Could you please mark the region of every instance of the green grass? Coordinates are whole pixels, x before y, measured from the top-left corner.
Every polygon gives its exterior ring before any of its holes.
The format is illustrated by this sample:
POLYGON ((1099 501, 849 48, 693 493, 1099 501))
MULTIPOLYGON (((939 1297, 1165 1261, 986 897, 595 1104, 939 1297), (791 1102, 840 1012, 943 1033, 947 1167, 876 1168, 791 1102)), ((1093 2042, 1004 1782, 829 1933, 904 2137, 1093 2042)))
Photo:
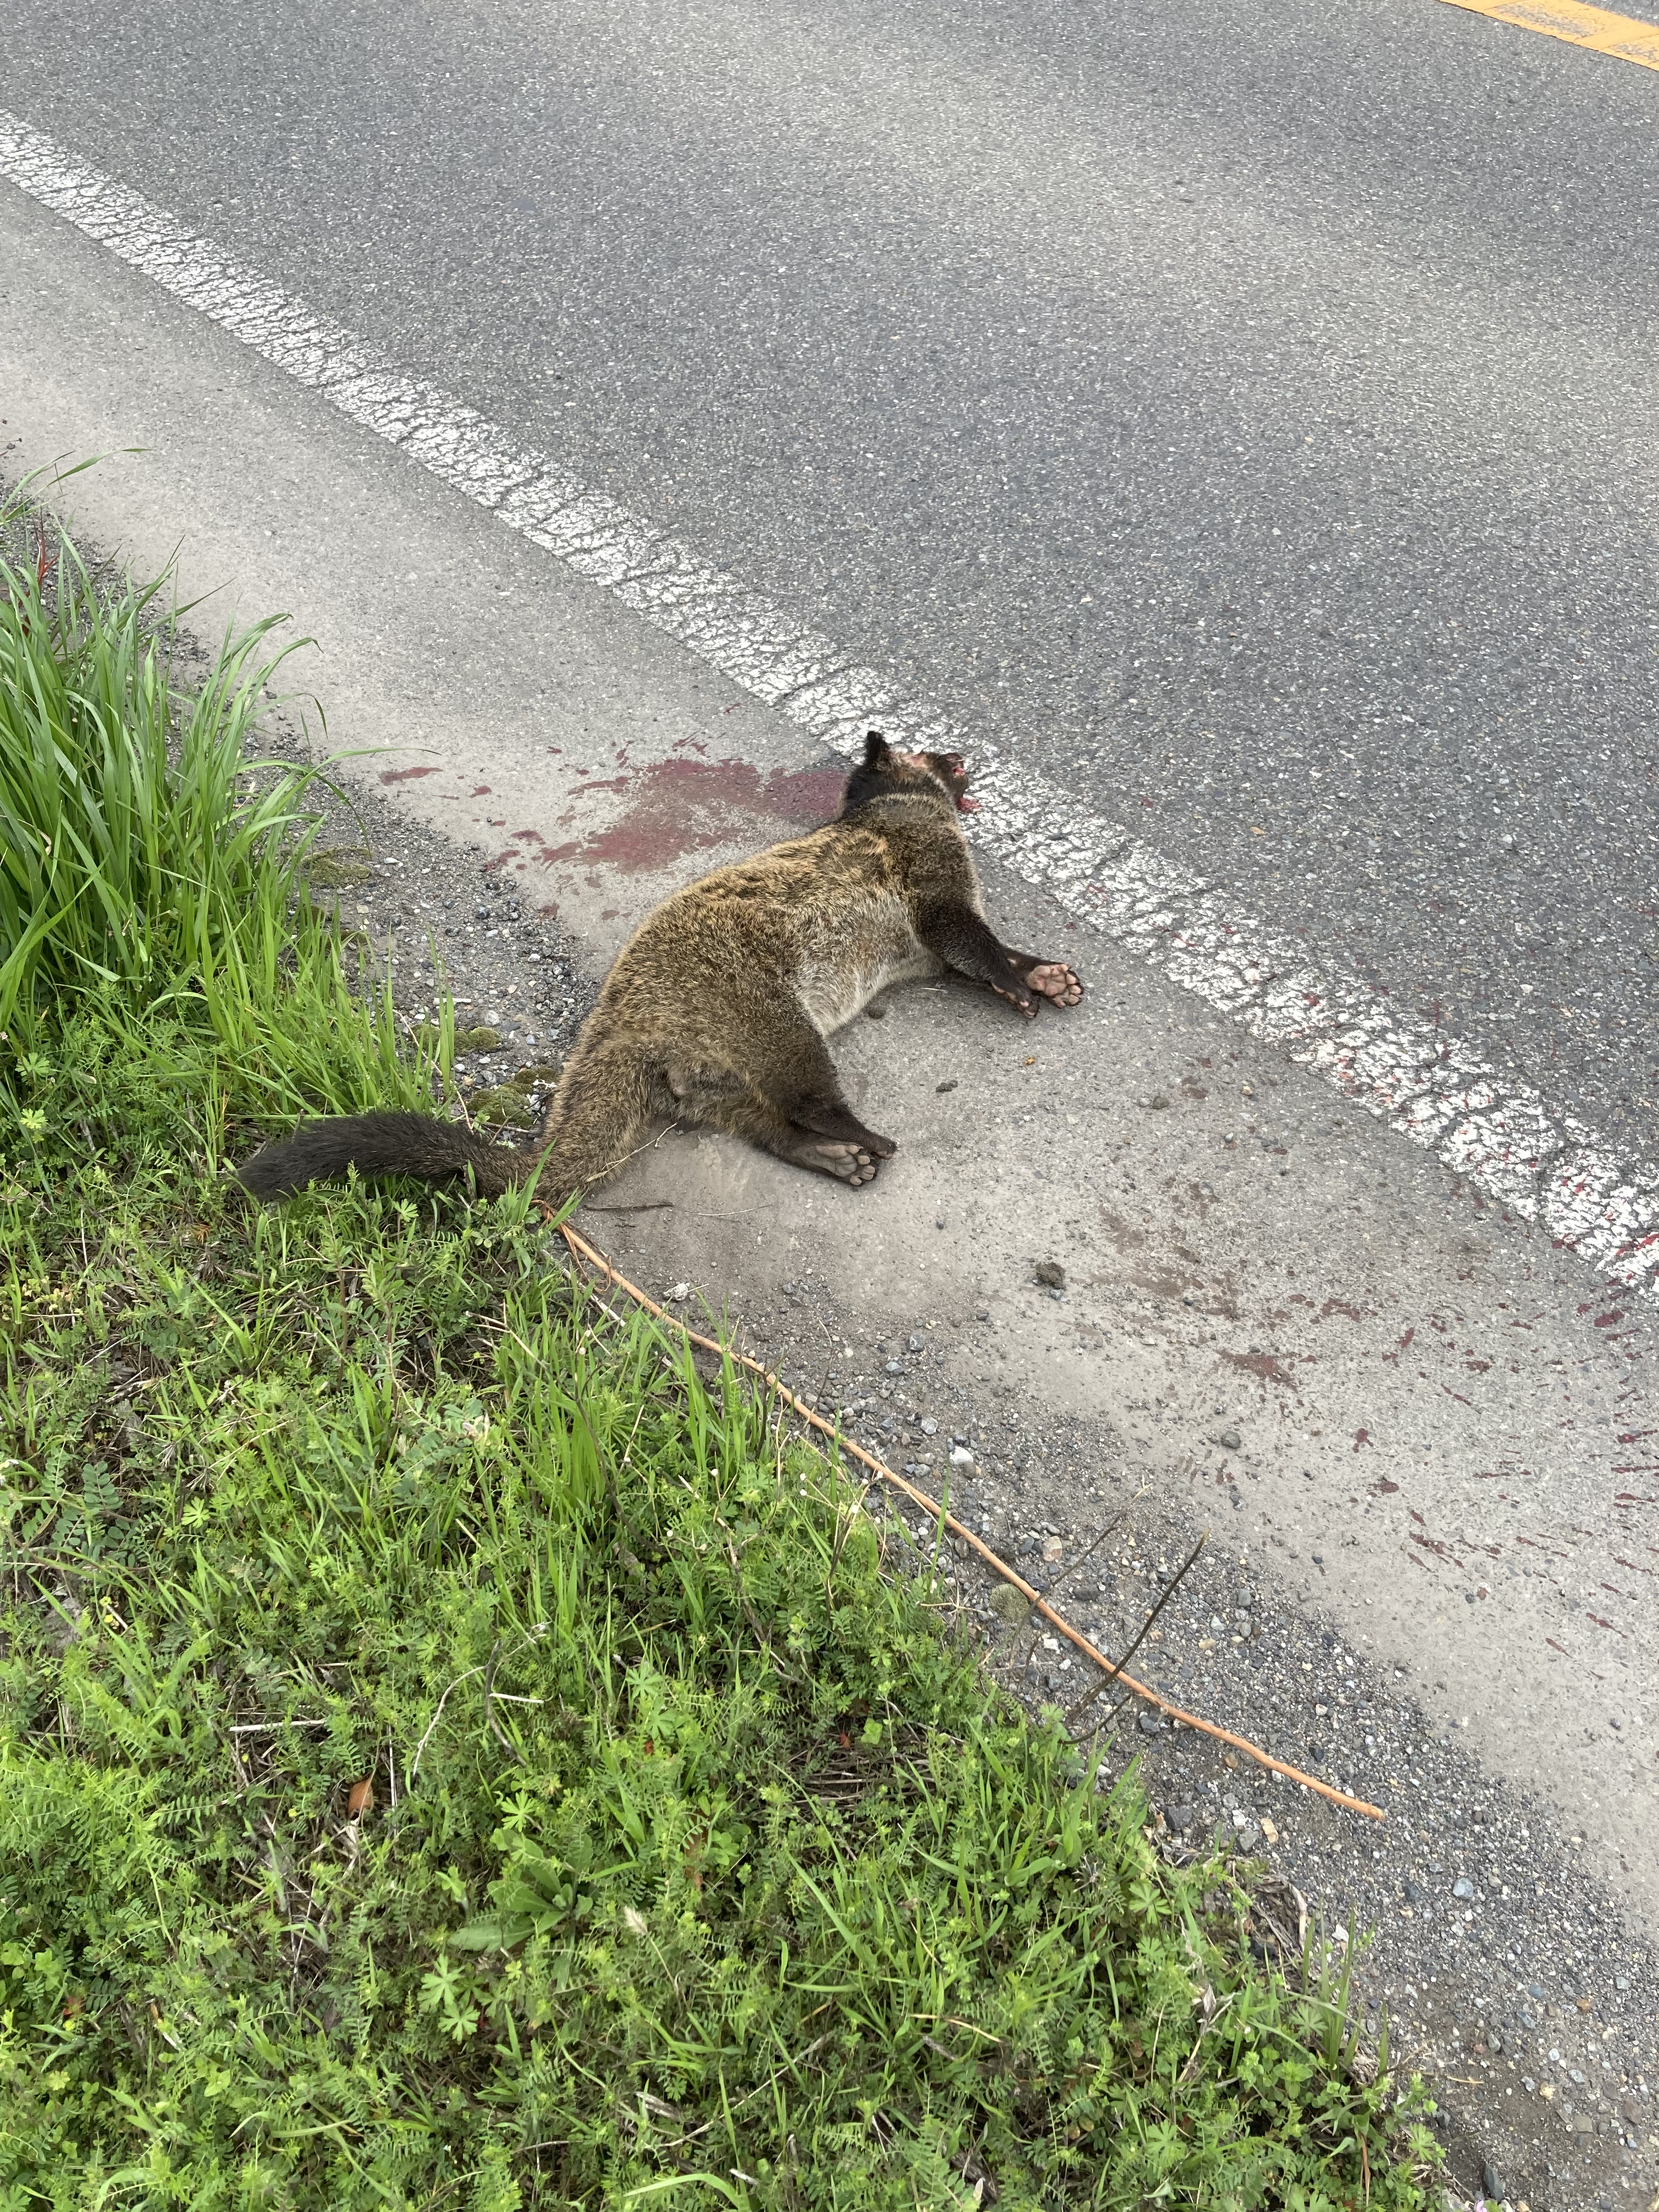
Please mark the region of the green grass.
POLYGON ((237 1106, 279 1121, 311 1109, 423 1102, 447 1049, 447 1028, 423 1059, 400 1054, 389 1000, 354 995, 350 967, 327 908, 312 903, 306 884, 324 788, 320 769, 257 757, 257 717, 288 650, 272 652, 273 621, 227 636, 204 671, 186 684, 177 672, 167 576, 146 585, 94 580, 70 538, 16 506, 1 510, 0 611, 0 1036, 25 1070, 76 1009, 90 1003, 139 1058, 155 1024, 175 1024, 210 1048, 214 1076, 237 1106))
MULTIPOLYGON (((719 2207, 1412 2207, 1427 2203, 1432 2160, 1418 2092, 1354 2063, 1346 1984, 1316 1967, 1276 1978, 1249 1956, 1245 1893, 1224 1864, 1176 1874, 1153 1854, 1133 1781, 1105 1793, 1057 1728, 1036 1729, 989 1684, 927 1563, 884 1552, 854 1485, 727 1370, 702 1374, 651 1324, 606 1319, 520 1194, 490 1207, 349 1188, 258 1212, 222 1171, 285 1099, 422 1096, 432 1070, 399 1059, 387 1006, 360 1006, 289 859, 305 823, 292 813, 248 848, 299 938, 265 969, 225 957, 244 896, 224 878, 141 971, 39 932, 27 1036, 0 1075, 0 2212, 66 2209, 719 2207)), ((67 710, 55 722, 60 785, 105 754, 67 710)), ((239 721, 214 785, 228 837, 243 817, 239 721)), ((164 882, 212 842, 210 811, 155 848, 164 882)), ((175 729, 143 819, 167 824, 185 753, 175 729)), ((66 667, 103 616, 89 600, 57 647, 66 667)))
POLYGON ((1033 1729, 988 1686, 927 1578, 892 1572, 841 1472, 779 1430, 730 1373, 705 1381, 648 1325, 611 1325, 569 1281, 520 1202, 474 1212, 348 1191, 256 1216, 215 1173, 214 1147, 175 1148, 139 1127, 113 1185, 92 1168, 8 1194, 8 1604, 0 1782, 0 2203, 65 2204, 962 2204, 963 2158, 1013 2205, 1358 2204, 1364 2144, 1375 2204, 1418 2203, 1389 2083, 1352 2080, 1341 2004, 1296 1995, 1251 1965, 1238 1937, 1243 1901, 1221 1869, 1178 1878, 1155 1861, 1133 1788, 1097 1793, 1062 1736, 1033 1729), (368 1779, 376 1803, 352 1823, 349 1790, 368 1779))

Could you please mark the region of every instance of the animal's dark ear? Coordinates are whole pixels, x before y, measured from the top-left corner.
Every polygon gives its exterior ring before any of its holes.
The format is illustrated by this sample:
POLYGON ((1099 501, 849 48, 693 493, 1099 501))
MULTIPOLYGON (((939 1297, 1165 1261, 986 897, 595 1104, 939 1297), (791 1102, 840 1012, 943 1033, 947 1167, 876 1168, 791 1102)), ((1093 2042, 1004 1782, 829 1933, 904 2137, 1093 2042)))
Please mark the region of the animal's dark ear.
POLYGON ((880 732, 871 729, 866 735, 863 766, 867 769, 875 769, 887 765, 890 757, 888 742, 880 732))

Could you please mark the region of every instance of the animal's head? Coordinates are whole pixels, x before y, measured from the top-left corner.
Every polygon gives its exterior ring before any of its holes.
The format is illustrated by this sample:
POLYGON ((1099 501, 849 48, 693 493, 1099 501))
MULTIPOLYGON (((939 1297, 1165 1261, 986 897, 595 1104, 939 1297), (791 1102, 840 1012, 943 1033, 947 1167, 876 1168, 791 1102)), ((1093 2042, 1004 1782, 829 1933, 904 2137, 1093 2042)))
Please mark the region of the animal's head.
POLYGON ((930 751, 906 752, 890 745, 881 732, 868 732, 863 759, 849 777, 842 809, 845 815, 878 798, 905 791, 942 791, 960 811, 974 811, 977 803, 965 797, 968 775, 963 757, 957 753, 930 751))

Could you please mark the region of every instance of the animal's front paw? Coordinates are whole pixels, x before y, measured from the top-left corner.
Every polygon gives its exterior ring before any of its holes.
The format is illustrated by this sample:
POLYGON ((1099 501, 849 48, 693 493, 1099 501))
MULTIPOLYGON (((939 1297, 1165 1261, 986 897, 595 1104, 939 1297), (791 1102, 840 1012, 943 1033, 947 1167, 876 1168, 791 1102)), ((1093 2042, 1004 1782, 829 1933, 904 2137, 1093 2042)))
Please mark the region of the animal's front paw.
POLYGON ((1030 989, 1060 1008, 1076 1006, 1084 995, 1084 987, 1081 978, 1066 964, 1058 962, 1041 963, 1029 971, 1024 979, 1030 989))

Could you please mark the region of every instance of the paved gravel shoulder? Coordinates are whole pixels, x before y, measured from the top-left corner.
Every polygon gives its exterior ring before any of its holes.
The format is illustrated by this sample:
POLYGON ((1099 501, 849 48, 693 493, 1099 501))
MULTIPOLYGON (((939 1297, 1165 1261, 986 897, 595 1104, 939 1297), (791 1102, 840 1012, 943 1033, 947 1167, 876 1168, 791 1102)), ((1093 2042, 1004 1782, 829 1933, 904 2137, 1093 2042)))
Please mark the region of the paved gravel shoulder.
MULTIPOLYGON (((1328 1935, 1350 1930, 1363 1951, 1357 1986, 1372 2024, 1387 2014, 1397 2051, 1434 2084, 1459 2185, 1544 2208, 1648 2206, 1659 2179, 1659 1960, 1620 1932, 1617 1912, 1580 1863, 1581 1836, 1492 1773, 1407 1692, 1402 1673, 1346 1646, 1316 1609, 1289 1604, 1271 1561, 1237 1542, 1224 1502, 1205 1551, 1147 1637, 1132 1670, 1176 1703, 1260 1744, 1288 1763, 1379 1792, 1388 1815, 1382 1824, 1348 1813, 1142 1705, 1097 1699, 1077 1722, 1079 1735, 1109 1722, 1109 1773, 1138 1759, 1163 1838, 1189 1850, 1215 1846, 1264 1861, 1298 1888, 1328 1935)), ((809 1279, 784 1285, 770 1307, 744 1317, 740 1335, 823 1406, 841 1408, 848 1432, 938 1493, 1103 1650, 1126 1650, 1195 1538, 1193 1516, 1170 1509, 1123 1433, 1103 1423, 1057 1419, 1021 1383, 986 1386, 997 1364, 988 1315, 960 1311, 872 1337, 868 1316, 839 1310, 809 1279)), ((1009 1598, 1016 1594, 948 1543, 944 1559, 994 1668, 1033 1710, 1075 1707, 1097 1674, 1009 1598)), ((934 1532, 908 1506, 895 1515, 925 1553, 934 1532)))

